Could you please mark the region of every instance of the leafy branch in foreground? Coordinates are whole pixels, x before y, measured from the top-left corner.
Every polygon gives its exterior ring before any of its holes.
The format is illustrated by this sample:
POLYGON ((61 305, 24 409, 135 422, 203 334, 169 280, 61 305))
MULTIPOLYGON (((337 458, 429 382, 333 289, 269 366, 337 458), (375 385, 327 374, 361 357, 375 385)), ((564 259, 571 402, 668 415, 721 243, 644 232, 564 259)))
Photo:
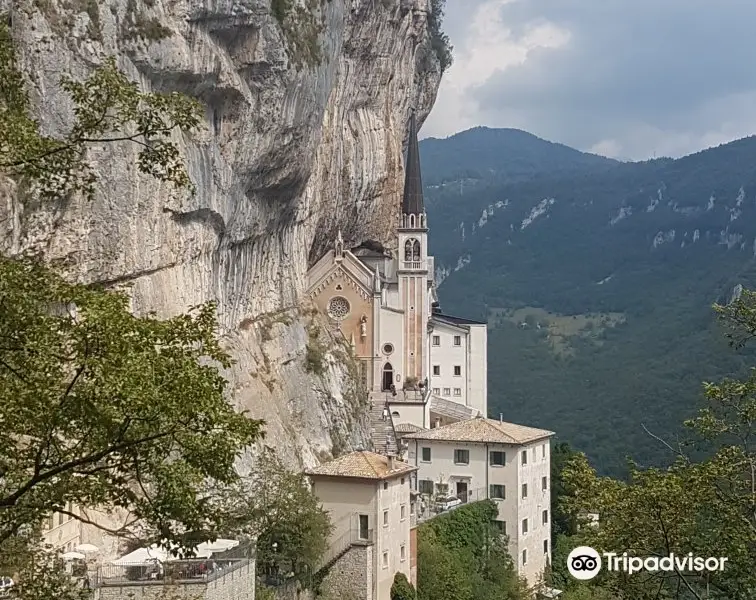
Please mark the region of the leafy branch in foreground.
POLYGON ((32 260, 16 261, 0 257, 0 430, 0 549, 16 532, 39 523, 52 511, 65 512, 67 503, 85 507, 121 508, 146 524, 161 539, 184 545, 212 538, 224 516, 212 506, 210 490, 239 481, 233 464, 242 451, 263 435, 262 422, 236 412, 225 398, 226 381, 218 369, 230 367, 230 360, 216 338, 215 305, 209 304, 168 320, 131 315, 127 296, 70 283, 32 260))
POLYGON ((138 167, 141 172, 193 192, 194 188, 186 170, 177 145, 169 139, 175 130, 192 130, 200 124, 201 110, 198 102, 181 94, 144 93, 117 68, 115 58, 110 57, 83 82, 77 82, 65 76, 61 77, 61 86, 70 96, 74 104, 75 122, 68 133, 59 137, 41 135, 38 122, 31 117, 31 107, 24 80, 19 68, 11 32, 4 20, 0 24, 0 171, 26 184, 47 199, 78 191, 92 197, 96 178, 85 159, 88 147, 117 142, 129 142, 139 145, 138 167))

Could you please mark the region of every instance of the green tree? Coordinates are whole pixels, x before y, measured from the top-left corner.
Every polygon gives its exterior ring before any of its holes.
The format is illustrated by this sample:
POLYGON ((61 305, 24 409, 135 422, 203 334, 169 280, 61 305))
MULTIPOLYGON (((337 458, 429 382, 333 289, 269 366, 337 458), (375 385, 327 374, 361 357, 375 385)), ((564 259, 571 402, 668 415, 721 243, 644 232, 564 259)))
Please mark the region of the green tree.
POLYGON ((417 596, 416 591, 404 573, 398 572, 395 576, 390 592, 391 600, 416 600, 417 596))
POLYGON ((76 191, 93 194, 96 180, 86 160, 87 150, 93 146, 127 141, 139 146, 138 167, 141 172, 190 190, 194 188, 186 171, 178 146, 170 140, 171 133, 181 129, 189 131, 199 126, 201 114, 199 103, 183 94, 144 93, 118 69, 114 58, 109 58, 82 83, 65 76, 61 78, 61 85, 74 102, 74 122, 68 131, 57 137, 41 135, 37 121, 31 116, 31 107, 23 76, 17 66, 15 49, 7 17, 0 14, 0 172, 17 180, 28 193, 38 193, 44 198, 57 198, 76 191))
POLYGON ((418 577, 417 600, 474 600, 472 582, 465 569, 465 564, 457 554, 437 541, 434 533, 418 535, 418 577))
MULTIPOLYGON (((702 572, 676 570, 670 573, 649 574, 644 578, 614 574, 611 578, 624 597, 642 600, 646 598, 698 598, 745 600, 756 596, 756 573, 753 569, 756 554, 756 369, 748 378, 739 381, 727 379, 718 384, 704 383, 707 406, 701 410, 698 417, 685 422, 697 441, 711 451, 707 458, 696 461, 688 456, 689 445, 673 446, 659 439, 676 458, 670 467, 643 469, 631 462, 628 482, 599 477, 581 454, 565 470, 565 479, 578 493, 565 499, 565 507, 573 516, 590 509, 600 512, 600 527, 582 529, 586 539, 596 549, 645 557, 692 554, 701 557, 724 557, 728 559, 724 571, 702 572)), ((732 330, 733 339, 743 343, 756 335, 756 294, 745 292, 741 299, 727 307, 715 306, 716 310, 732 330)))
POLYGON ((240 533, 255 537, 257 541, 257 567, 261 572, 285 575, 292 573, 305 584, 309 583, 309 577, 314 571, 327 547, 327 543, 332 527, 328 513, 310 488, 304 474, 291 471, 282 464, 272 450, 266 449, 260 456, 253 472, 234 487, 234 494, 224 494, 224 500, 228 506, 220 512, 233 515, 233 519, 227 523, 228 533, 236 535, 240 533))
POLYGON ((453 48, 448 37, 443 31, 442 26, 446 0, 431 0, 431 9, 429 13, 427 22, 431 38, 431 45, 440 63, 442 73, 446 71, 451 65, 453 61, 453 48))
POLYGON ((230 358, 217 342, 215 308, 211 303, 169 320, 131 315, 126 295, 70 283, 32 260, 16 261, 0 257, 0 422, 4 433, 0 440, 0 546, 24 526, 38 524, 51 510, 85 520, 67 510, 67 503, 88 507, 120 507, 154 528, 157 536, 178 542, 197 540, 196 536, 214 535, 222 516, 207 509, 215 491, 238 480, 233 463, 243 449, 260 437, 263 423, 236 412, 225 398, 226 382, 218 368, 230 366, 230 358))
POLYGON ((425 523, 418 528, 418 599, 469 598, 473 600, 514 600, 524 597, 522 585, 518 578, 511 558, 508 553, 506 539, 493 524, 499 512, 495 503, 488 500, 469 504, 425 523))

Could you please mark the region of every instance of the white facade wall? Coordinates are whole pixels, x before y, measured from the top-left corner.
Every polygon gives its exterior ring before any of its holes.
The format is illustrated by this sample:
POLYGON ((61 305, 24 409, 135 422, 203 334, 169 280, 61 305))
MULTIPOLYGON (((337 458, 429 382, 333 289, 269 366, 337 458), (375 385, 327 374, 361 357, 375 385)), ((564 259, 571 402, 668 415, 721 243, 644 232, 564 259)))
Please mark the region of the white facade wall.
POLYGON ((378 383, 377 389, 382 389, 383 371, 386 362, 390 363, 393 369, 393 381, 399 390, 403 379, 404 352, 405 348, 403 333, 404 313, 382 308, 380 312, 379 333, 379 357, 377 361, 378 383), (394 350, 389 356, 384 353, 383 349, 386 343, 393 344, 394 350))
POLYGON ((335 528, 329 539, 329 545, 336 544, 351 532, 359 531, 359 515, 368 515, 368 527, 371 531, 374 544, 371 579, 374 584, 374 600, 390 600, 390 591, 396 572, 403 572, 410 580, 410 507, 411 473, 382 481, 342 477, 311 476, 313 491, 328 512, 335 528), (387 561, 384 565, 384 553, 387 561))
POLYGON ((466 483, 470 502, 489 498, 492 485, 504 485, 504 499, 494 499, 499 508, 498 518, 509 537, 509 551, 520 575, 526 577, 530 585, 536 585, 540 580, 551 552, 551 516, 549 512, 546 524, 542 523, 544 510, 550 511, 550 463, 549 440, 545 439, 526 446, 478 443, 414 440, 410 439, 408 451, 408 462, 418 467, 416 478, 418 491, 422 480, 431 480, 435 484, 448 482, 450 495, 458 495, 457 483, 466 483), (465 465, 455 463, 455 449, 469 450, 469 464, 465 465), (490 464, 490 452, 505 452, 504 467, 490 464), (423 461, 422 447, 431 448, 431 461, 423 461), (528 454, 528 463, 522 466, 521 453, 524 449, 528 454), (522 534, 522 523, 524 519, 528 519, 528 533, 522 534), (528 484, 527 497, 522 497, 522 483, 528 484), (546 490, 542 490, 542 477, 547 477, 546 490), (548 553, 544 553, 543 540, 547 541, 548 553), (524 565, 522 551, 526 550, 526 562, 524 565))
MULTIPOLYGON (((518 495, 518 525, 516 543, 517 553, 511 553, 518 567, 518 571, 527 578, 530 585, 536 585, 551 555, 550 470, 550 444, 546 439, 521 447, 517 460, 520 489, 518 495), (521 487, 525 483, 528 487, 528 498, 522 498, 521 487), (523 519, 528 519, 528 532, 523 535, 522 524, 523 519), (522 451, 527 452, 527 464, 522 464, 522 451), (543 511, 547 511, 547 522, 543 524, 543 511), (527 562, 523 565, 523 550, 527 555, 527 562), (546 489, 542 489, 544 476, 546 480, 546 489), (547 552, 544 552, 544 540, 547 544, 547 552)), ((510 541, 515 537, 512 530, 510 541)))
POLYGON ((403 476, 384 481, 379 484, 378 498, 379 510, 379 522, 376 532, 376 558, 377 566, 375 576, 377 600, 391 600, 390 591, 396 573, 402 572, 411 580, 410 563, 410 473, 403 476))
POLYGON ((394 427, 403 423, 410 423, 428 429, 431 427, 430 423, 429 404, 400 402, 390 403, 389 407, 391 414, 394 427))
POLYGON ((488 417, 487 390, 487 325, 469 325, 467 364, 468 375, 467 402, 468 406, 477 409, 484 417, 488 417))
POLYGON ((465 329, 435 322, 434 328, 430 336, 430 355, 431 370, 429 376, 429 385, 434 391, 434 395, 467 405, 468 387, 468 335, 465 329), (455 375, 455 366, 460 368, 460 376, 455 375), (459 338, 460 345, 454 345, 455 337, 459 338), (434 375, 436 366, 439 370, 441 375, 434 375), (434 345, 434 338, 437 338, 438 345, 434 345))

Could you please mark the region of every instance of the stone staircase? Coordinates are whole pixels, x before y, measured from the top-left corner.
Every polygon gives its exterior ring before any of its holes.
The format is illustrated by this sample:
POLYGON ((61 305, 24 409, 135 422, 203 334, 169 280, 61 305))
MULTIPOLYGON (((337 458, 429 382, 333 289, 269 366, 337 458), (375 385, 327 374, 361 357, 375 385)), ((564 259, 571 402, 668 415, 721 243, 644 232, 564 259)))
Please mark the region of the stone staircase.
POLYGON ((383 410, 386 405, 386 397, 384 392, 378 393, 371 393, 370 428, 373 451, 379 454, 397 454, 398 450, 395 432, 390 412, 386 420, 383 419, 383 410))

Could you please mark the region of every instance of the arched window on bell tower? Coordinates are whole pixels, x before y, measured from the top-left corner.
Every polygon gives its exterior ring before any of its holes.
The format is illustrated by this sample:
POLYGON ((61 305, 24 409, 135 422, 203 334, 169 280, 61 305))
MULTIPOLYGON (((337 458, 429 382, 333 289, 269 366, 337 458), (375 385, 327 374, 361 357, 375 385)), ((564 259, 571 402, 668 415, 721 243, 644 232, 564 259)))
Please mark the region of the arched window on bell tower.
POLYGON ((408 262, 412 260, 413 246, 412 241, 413 240, 409 239, 405 242, 404 255, 404 261, 408 262))
POLYGON ((419 262, 421 259, 421 249, 420 244, 418 240, 414 240, 412 246, 412 261, 419 262))

